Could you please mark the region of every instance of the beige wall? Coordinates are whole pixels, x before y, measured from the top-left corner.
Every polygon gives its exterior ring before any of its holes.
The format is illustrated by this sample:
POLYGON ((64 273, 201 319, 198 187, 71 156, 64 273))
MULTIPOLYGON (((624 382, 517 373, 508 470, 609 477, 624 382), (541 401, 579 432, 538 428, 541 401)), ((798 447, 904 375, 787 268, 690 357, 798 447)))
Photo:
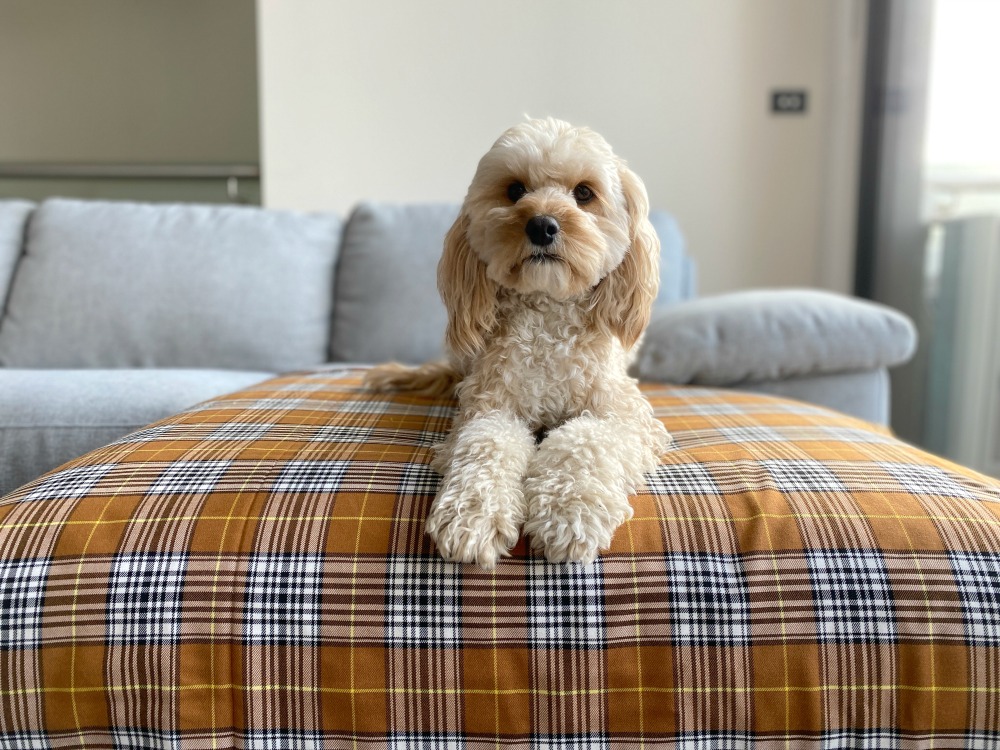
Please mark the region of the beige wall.
POLYGON ((502 4, 453 0, 333 2, 326 0, 259 0, 258 19, 264 200, 270 206, 345 211, 360 199, 460 201, 480 156, 502 130, 527 114, 555 116, 597 128, 645 180, 653 205, 676 213, 699 265, 702 293, 765 285, 849 286, 853 207, 863 0, 508 0, 502 4), (779 86, 808 88, 811 111, 803 118, 768 114, 769 92, 779 86))
POLYGON ((253 0, 115 0, 1 0, 0 5, 0 161, 191 162, 258 162, 258 113, 256 67, 255 13, 253 0))

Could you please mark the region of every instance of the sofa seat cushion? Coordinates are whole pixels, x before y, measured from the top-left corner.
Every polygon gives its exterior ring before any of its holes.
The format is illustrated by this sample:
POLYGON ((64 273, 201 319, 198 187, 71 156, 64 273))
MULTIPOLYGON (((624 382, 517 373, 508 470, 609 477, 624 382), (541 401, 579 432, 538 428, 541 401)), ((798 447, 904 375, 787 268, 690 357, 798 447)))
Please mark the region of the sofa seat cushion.
POLYGON ((889 406, 890 380, 887 368, 878 368, 869 370, 795 377, 741 384, 739 390, 776 395, 823 406, 876 424, 885 425, 889 424, 889 406))
POLYGON ((607 551, 589 566, 549 564, 522 541, 493 571, 444 562, 424 532, 424 520, 440 482, 428 461, 455 414, 453 402, 365 392, 357 375, 315 372, 273 379, 168 419, 72 463, 0 500, 0 701, 0 745, 110 746, 137 737, 147 746, 572 747, 995 747, 1000 745, 997 700, 1000 679, 1000 483, 906 445, 884 430, 831 411, 769 396, 681 386, 648 386, 645 391, 675 440, 607 551))
POLYGON ((29 225, 25 251, 15 271, 0 329, 0 367, 206 367, 252 370, 286 371, 327 361, 334 270, 342 223, 335 216, 299 214, 246 207, 157 204, 52 199, 39 204, 29 225))
POLYGON ((6 493, 67 461, 119 438, 132 431, 210 398, 270 377, 273 373, 242 371, 147 369, 124 370, 29 370, 0 369, 0 494, 6 493))

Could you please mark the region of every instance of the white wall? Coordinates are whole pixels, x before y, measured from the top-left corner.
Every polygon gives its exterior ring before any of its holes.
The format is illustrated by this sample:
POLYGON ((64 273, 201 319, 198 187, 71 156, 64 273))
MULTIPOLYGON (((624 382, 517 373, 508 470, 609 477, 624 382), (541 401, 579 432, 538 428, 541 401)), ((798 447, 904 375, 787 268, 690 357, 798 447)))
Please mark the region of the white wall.
POLYGON ((258 146, 255 16, 253 0, 90 0, 78 3, 61 0, 1 0, 0 5, 0 161, 167 162, 257 162, 258 146))
POLYGON ((277 207, 346 211, 360 199, 404 201, 461 200, 479 158, 501 132, 526 114, 557 116, 598 129, 645 180, 653 206, 671 210, 679 219, 699 268, 701 293, 770 285, 817 285, 848 289, 851 270, 853 205, 860 82, 862 0, 544 0, 508 0, 502 4, 454 0, 357 0, 258 0, 258 21, 264 203, 277 207), (775 117, 768 112, 770 90, 783 86, 809 89, 808 115, 775 117))

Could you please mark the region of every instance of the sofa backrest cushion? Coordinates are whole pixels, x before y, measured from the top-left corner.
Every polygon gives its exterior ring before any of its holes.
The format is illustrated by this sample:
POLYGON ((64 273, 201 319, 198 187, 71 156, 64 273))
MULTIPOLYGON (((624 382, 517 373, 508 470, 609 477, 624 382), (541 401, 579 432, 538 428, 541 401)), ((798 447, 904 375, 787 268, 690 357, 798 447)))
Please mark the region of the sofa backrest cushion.
POLYGON ((335 308, 332 328, 331 357, 332 361, 375 363, 391 360, 409 363, 417 363, 442 357, 447 314, 437 290, 436 275, 444 237, 460 211, 458 204, 393 204, 363 203, 353 211, 346 225, 336 277, 335 308))
MULTIPOLYGON (((419 205, 364 203, 355 208, 347 223, 336 276, 335 309, 330 356, 333 361, 374 363, 392 360, 408 363, 417 363, 442 357, 447 314, 437 292, 436 271, 446 233, 461 209, 457 204, 425 204, 419 205)), ((654 212, 649 216, 661 240, 661 285, 656 307, 666 306, 694 296, 694 265, 685 254, 683 238, 674 218, 665 212, 654 212)))
POLYGON ((22 250, 25 231, 29 217, 36 206, 32 202, 17 200, 0 200, 0 312, 3 309, 13 274, 22 250))
POLYGON ((651 211, 649 218, 661 242, 660 269, 660 286, 655 308, 663 308, 693 297, 696 293, 696 271, 694 262, 686 255, 684 239, 677 222, 672 215, 663 211, 651 211))
POLYGON ((0 365, 18 367, 210 367, 227 369, 290 370, 326 361, 333 294, 333 276, 342 222, 333 215, 308 215, 245 207, 86 201, 51 199, 38 206, 29 226, 26 250, 17 265, 0 328, 0 365))

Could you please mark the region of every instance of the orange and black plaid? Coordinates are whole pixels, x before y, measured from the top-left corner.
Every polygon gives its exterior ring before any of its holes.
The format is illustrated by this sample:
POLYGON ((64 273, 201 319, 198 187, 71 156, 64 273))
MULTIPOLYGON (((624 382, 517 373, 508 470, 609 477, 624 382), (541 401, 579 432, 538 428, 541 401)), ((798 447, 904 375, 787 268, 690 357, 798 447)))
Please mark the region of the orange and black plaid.
POLYGON ((366 392, 357 372, 315 371, 280 377, 166 419, 60 468, 0 500, 0 748, 609 748, 1000 747, 1000 483, 908 446, 880 428, 804 403, 730 391, 649 385, 644 390, 676 441, 607 550, 591 565, 551 565, 522 542, 492 572, 441 560, 422 528, 440 480, 428 463, 455 416, 453 403, 366 392))

